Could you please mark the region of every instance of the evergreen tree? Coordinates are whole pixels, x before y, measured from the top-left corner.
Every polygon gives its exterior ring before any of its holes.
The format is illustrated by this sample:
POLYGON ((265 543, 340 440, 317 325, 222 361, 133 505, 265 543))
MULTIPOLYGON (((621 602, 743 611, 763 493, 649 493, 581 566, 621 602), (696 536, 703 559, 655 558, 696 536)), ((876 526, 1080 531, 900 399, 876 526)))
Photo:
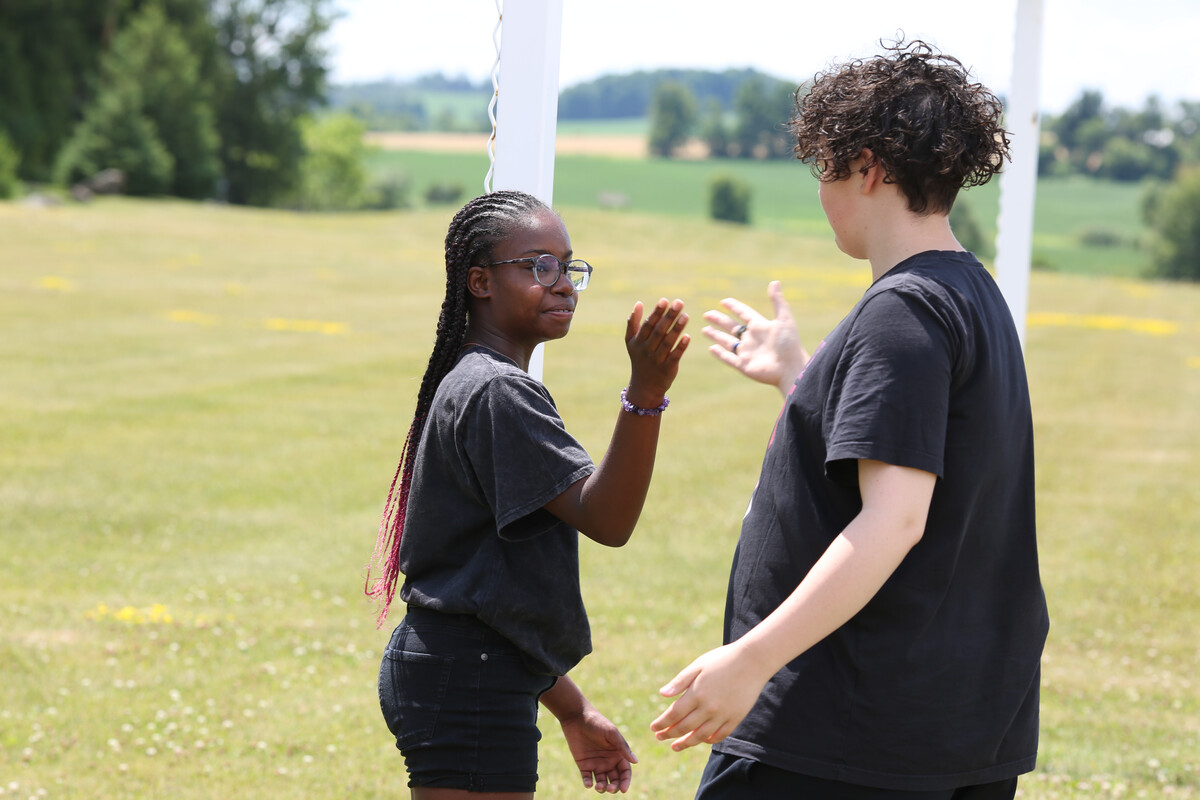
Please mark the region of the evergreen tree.
POLYGON ((708 110, 705 116, 702 136, 709 150, 710 157, 719 158, 728 156, 731 142, 731 133, 725 118, 725 111, 717 100, 711 99, 708 105, 708 110))
POLYGON ((198 60, 190 51, 179 27, 168 21, 160 5, 148 2, 119 32, 100 62, 100 91, 60 155, 56 171, 59 180, 70 183, 86 178, 100 169, 115 167, 126 173, 127 190, 135 195, 165 193, 194 198, 212 197, 220 168, 216 158, 217 140, 207 86, 200 80, 198 60))
POLYGON ((294 195, 300 185, 300 165, 305 153, 299 121, 313 106, 323 102, 327 69, 324 62, 327 55, 320 42, 332 22, 329 0, 211 0, 219 58, 214 61, 213 85, 216 91, 217 126, 221 142, 220 156, 227 185, 227 200, 239 204, 272 205, 294 195))
POLYGON ((110 86, 98 96, 59 155, 55 169, 55 178, 58 183, 72 184, 90 177, 104 169, 116 168, 125 174, 125 190, 132 195, 150 195, 166 193, 174 171, 174 159, 159 140, 155 126, 142 112, 143 98, 137 83, 126 82, 110 86))
POLYGON ((649 148, 652 154, 669 157, 685 143, 695 125, 697 115, 695 101, 690 91, 681 84, 668 81, 660 84, 655 91, 651 109, 649 148))
POLYGON ((43 181, 49 179, 56 155, 81 116, 88 99, 101 54, 111 41, 124 0, 56 0, 51 5, 42 0, 3 0, 0 4, 0 131, 5 131, 20 156, 21 174, 25 179, 43 181))
POLYGON ((1097 91, 1084 91, 1054 122, 1052 129, 1061 145, 1073 150, 1081 144, 1079 136, 1081 129, 1091 121, 1095 129, 1095 123, 1103 123, 1103 95, 1097 91))
POLYGON ((157 136, 174 160, 175 167, 168 191, 172 195, 191 198, 213 197, 220 171, 217 155, 218 141, 212 106, 211 87, 201 80, 199 59, 191 52, 179 26, 168 21, 161 7, 150 2, 120 31, 102 62, 102 80, 106 86, 132 81, 140 85, 142 96, 142 114, 154 124, 157 136))
POLYGON ((786 129, 786 124, 794 110, 793 87, 782 82, 771 83, 757 78, 744 82, 736 95, 735 106, 737 120, 734 136, 739 158, 781 158, 790 156, 792 143, 786 129))

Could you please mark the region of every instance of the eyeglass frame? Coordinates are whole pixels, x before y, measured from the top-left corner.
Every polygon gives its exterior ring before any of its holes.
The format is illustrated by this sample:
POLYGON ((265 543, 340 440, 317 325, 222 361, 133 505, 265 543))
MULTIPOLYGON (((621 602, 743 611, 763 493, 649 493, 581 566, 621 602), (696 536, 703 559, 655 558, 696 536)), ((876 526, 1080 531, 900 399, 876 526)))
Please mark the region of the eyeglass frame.
POLYGON ((564 262, 550 253, 543 253, 539 255, 496 262, 486 265, 491 266, 530 262, 536 283, 545 288, 550 288, 556 285, 565 272, 575 291, 582 291, 586 289, 590 281, 590 277, 594 269, 589 263, 581 259, 572 259, 564 262), (541 281, 537 262, 545 258, 553 259, 556 265, 554 279, 548 284, 541 281), (576 285, 571 278, 572 273, 582 275, 580 285, 576 285))

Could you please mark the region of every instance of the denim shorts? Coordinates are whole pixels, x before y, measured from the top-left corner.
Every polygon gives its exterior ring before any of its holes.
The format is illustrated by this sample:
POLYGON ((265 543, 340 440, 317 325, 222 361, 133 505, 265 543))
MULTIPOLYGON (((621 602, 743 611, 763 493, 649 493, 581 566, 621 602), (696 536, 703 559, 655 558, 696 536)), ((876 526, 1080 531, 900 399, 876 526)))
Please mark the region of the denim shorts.
POLYGON ((394 631, 382 658, 378 687, 382 714, 405 760, 410 786, 450 788, 479 792, 534 792, 537 779, 537 746, 541 735, 536 725, 539 696, 553 686, 556 678, 531 672, 517 647, 472 616, 450 615, 410 606, 407 614, 394 631))

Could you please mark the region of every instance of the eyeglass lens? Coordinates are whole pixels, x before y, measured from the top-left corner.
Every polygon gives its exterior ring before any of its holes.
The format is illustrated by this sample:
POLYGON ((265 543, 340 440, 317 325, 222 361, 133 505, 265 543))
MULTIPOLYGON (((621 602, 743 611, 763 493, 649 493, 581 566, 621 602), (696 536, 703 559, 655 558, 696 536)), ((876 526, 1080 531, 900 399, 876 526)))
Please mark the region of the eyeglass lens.
POLYGON ((534 261, 533 269, 535 278, 540 285, 547 287, 553 287, 560 278, 562 269, 567 269, 568 279, 576 289, 582 289, 586 287, 590 274, 590 267, 581 261, 562 262, 556 257, 551 254, 543 254, 534 261))

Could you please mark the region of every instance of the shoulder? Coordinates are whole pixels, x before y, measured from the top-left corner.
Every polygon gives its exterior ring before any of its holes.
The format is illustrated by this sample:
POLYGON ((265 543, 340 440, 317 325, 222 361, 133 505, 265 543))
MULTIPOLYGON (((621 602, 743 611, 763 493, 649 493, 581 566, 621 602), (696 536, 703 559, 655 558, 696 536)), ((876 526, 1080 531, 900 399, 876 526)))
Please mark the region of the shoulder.
POLYGON ((445 401, 457 405, 467 414, 523 413, 522 411, 536 411, 540 414, 557 417, 557 410, 553 399, 542 383, 507 358, 483 349, 474 349, 464 354, 449 374, 444 378, 439 390, 445 401))
POLYGON ((541 383, 535 379, 509 359, 482 349, 473 349, 464 354, 442 381, 442 385, 449 389, 465 389, 469 391, 478 391, 494 388, 499 388, 536 390, 542 387, 541 383))
POLYGON ((991 276, 972 253, 964 251, 931 251, 910 257, 879 278, 864 295, 860 308, 869 317, 893 311, 900 306, 923 316, 930 315, 945 323, 956 325, 963 323, 964 314, 982 293, 998 291, 991 276))
POLYGON ((975 284, 982 280, 992 280, 984 267, 972 253, 965 251, 930 251, 917 254, 899 263, 876 281, 868 291, 866 296, 887 292, 893 292, 917 296, 948 297, 961 288, 975 284))

